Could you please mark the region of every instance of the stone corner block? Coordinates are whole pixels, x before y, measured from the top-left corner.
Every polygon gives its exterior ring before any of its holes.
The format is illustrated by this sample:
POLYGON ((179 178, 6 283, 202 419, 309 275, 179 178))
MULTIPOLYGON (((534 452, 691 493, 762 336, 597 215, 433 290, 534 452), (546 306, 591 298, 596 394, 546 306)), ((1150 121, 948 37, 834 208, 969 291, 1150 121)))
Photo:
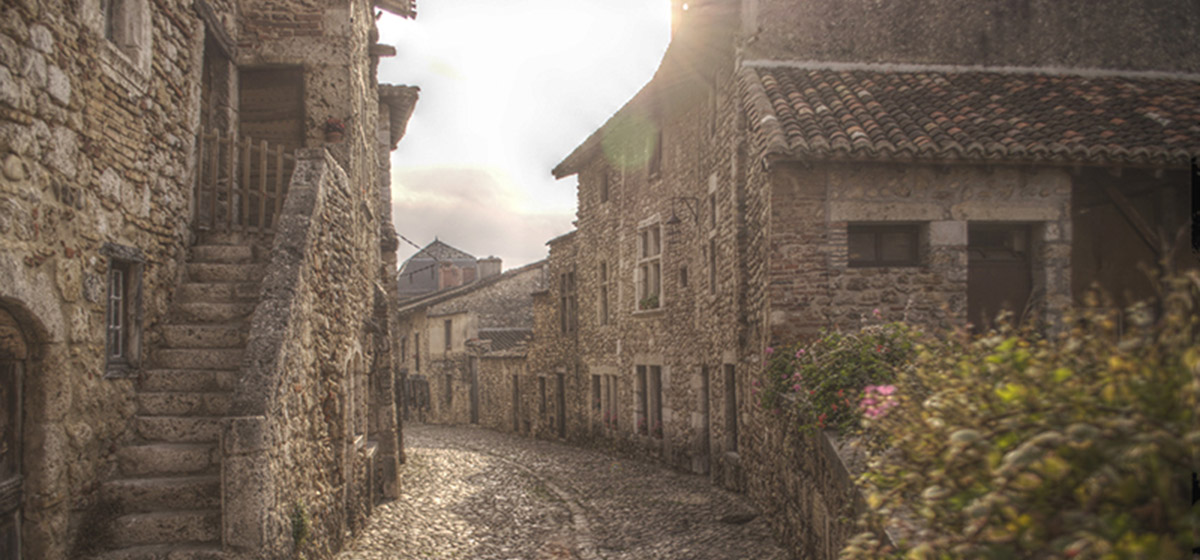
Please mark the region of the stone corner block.
POLYGON ((967 245, 967 222, 963 221, 933 221, 929 223, 929 243, 933 246, 963 246, 967 245))
POLYGON ((270 447, 270 435, 266 418, 263 416, 233 417, 225 424, 222 436, 222 446, 224 455, 242 455, 264 451, 270 447))

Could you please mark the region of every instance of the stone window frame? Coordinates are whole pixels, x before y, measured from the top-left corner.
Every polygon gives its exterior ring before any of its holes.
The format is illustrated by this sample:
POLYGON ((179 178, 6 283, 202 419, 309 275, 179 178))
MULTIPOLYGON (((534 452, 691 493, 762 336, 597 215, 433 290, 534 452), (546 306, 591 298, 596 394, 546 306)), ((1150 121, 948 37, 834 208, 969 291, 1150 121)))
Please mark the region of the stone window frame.
POLYGON ((453 321, 452 319, 444 319, 443 326, 444 330, 443 334, 444 338, 444 348, 445 352, 450 352, 452 349, 452 343, 453 321))
POLYGON ((922 263, 922 224, 914 222, 851 222, 847 224, 846 251, 846 258, 847 266, 851 268, 890 268, 919 267, 922 263), (883 236, 901 234, 909 237, 912 249, 909 257, 901 259, 884 259, 882 252, 882 242, 883 236), (872 247, 874 254, 870 259, 853 259, 851 252, 852 237, 856 235, 870 235, 873 239, 872 247))
POLYGON ((143 329, 143 283, 145 256, 139 248, 110 243, 106 243, 101 250, 101 254, 107 257, 105 309, 105 343, 104 347, 106 378, 121 378, 135 376, 141 364, 143 329))
POLYGON ((662 258, 664 241, 661 222, 655 217, 639 225, 636 241, 637 245, 636 249, 638 257, 634 280, 636 292, 634 312, 648 312, 662 309, 664 304, 664 292, 662 278, 662 258))
POLYGON ((415 372, 420 372, 421 368, 420 336, 419 333, 413 333, 414 367, 415 372))
POLYGON ((96 46, 101 68, 111 78, 132 93, 145 94, 148 90, 151 74, 153 34, 153 17, 149 0, 84 0, 79 13, 85 26, 97 36, 96 46))
POLYGON ((708 234, 707 257, 709 294, 715 296, 718 292, 718 244, 717 240, 719 217, 718 194, 718 175, 714 173, 709 176, 707 193, 708 209, 708 234))
POLYGON ((664 145, 663 147, 664 134, 661 126, 656 126, 656 130, 650 146, 646 165, 648 178, 651 180, 659 179, 662 174, 664 145))

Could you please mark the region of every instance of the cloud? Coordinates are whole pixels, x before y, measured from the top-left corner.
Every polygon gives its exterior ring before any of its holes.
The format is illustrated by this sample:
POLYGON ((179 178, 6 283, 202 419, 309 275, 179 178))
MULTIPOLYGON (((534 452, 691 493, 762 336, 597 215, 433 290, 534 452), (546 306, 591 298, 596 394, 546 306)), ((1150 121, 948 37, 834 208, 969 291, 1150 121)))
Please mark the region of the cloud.
MULTIPOLYGON (((536 261, 547 256, 545 242, 572 229, 573 214, 569 212, 542 212, 530 210, 521 190, 503 179, 503 174, 484 168, 432 167, 393 171, 393 220, 399 233, 421 247, 437 238, 455 247, 479 257, 494 255, 502 258, 506 269, 536 261)), ((399 256, 401 262, 416 252, 416 248, 402 241, 399 256)))

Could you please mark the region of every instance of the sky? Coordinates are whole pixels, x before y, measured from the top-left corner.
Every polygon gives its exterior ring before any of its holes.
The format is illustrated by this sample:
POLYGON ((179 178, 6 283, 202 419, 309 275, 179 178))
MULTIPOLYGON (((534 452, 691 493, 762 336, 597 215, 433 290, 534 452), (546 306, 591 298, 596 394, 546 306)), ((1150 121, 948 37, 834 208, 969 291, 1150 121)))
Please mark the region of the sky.
MULTIPOLYGON (((422 247, 436 238, 477 257, 500 256, 505 270, 545 258, 545 242, 574 228, 577 178, 554 179, 550 171, 652 78, 669 41, 670 0, 418 0, 416 20, 406 20, 385 12, 378 23, 381 43, 396 46, 397 56, 380 60, 379 79, 382 83, 420 86, 421 92, 406 134, 392 155, 393 218, 398 234, 422 247)), ((401 263, 418 250, 402 240, 398 256, 401 263)))

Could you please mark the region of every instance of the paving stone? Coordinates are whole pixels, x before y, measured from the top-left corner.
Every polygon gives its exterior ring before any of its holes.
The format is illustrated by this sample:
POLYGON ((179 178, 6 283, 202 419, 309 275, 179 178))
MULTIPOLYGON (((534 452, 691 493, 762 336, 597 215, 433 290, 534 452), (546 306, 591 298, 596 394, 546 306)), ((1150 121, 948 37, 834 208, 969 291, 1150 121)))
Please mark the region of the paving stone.
POLYGON ((734 559, 783 560, 790 557, 775 544, 765 522, 745 497, 712 486, 705 477, 679 473, 653 463, 617 458, 598 451, 513 436, 476 428, 405 425, 407 463, 402 467, 401 498, 376 508, 368 525, 337 559, 600 559, 734 559), (735 516, 741 523, 728 523, 735 516))

